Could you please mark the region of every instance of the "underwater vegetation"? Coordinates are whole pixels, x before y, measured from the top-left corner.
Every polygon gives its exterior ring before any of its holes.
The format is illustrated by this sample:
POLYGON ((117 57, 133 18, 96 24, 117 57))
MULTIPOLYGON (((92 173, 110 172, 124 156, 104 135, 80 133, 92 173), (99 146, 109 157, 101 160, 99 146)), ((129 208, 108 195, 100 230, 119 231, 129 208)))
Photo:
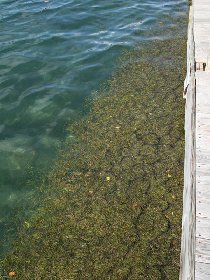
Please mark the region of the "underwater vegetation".
POLYGON ((118 71, 92 102, 91 110, 86 117, 76 123, 70 128, 74 133, 74 143, 67 143, 62 151, 59 159, 42 187, 45 193, 42 205, 30 219, 24 222, 17 240, 13 245, 13 249, 2 262, 5 271, 14 279, 29 280, 33 279, 104 280, 141 280, 178 279, 181 230, 184 149, 184 101, 182 97, 183 84, 185 73, 185 56, 186 40, 177 38, 173 40, 155 41, 147 46, 125 53, 118 71))

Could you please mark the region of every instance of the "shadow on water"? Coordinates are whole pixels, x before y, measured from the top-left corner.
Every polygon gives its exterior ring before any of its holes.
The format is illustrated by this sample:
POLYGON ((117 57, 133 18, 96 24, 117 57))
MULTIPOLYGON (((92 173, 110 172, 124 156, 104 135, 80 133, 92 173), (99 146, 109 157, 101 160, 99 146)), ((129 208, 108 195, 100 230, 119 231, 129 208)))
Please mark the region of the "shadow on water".
POLYGON ((185 74, 185 55, 186 39, 178 38, 174 40, 157 41, 147 43, 142 47, 125 53, 118 71, 114 74, 107 87, 92 100, 91 109, 88 115, 70 127, 75 136, 74 143, 67 141, 59 159, 45 181, 40 186, 44 191, 42 204, 32 217, 26 220, 11 251, 3 261, 5 271, 15 271, 18 279, 133 279, 172 280, 178 279, 181 229, 183 170, 184 144, 184 102, 182 98, 182 87, 185 74))

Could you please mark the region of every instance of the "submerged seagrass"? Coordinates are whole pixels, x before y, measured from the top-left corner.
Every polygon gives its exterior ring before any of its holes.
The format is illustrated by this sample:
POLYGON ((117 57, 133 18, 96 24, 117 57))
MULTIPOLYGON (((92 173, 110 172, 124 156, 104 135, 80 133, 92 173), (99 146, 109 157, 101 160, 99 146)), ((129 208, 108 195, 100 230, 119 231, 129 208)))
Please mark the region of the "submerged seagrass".
POLYGON ((177 39, 169 41, 156 41, 146 47, 125 54, 121 67, 109 82, 109 86, 92 103, 92 109, 86 118, 74 125, 75 143, 67 144, 58 162, 48 178, 48 185, 43 205, 21 231, 13 250, 5 259, 3 264, 6 271, 17 271, 17 279, 70 279, 74 280, 107 279, 118 280, 123 279, 136 280, 151 279, 155 280, 178 279, 181 229, 183 170, 184 144, 184 102, 182 98, 182 87, 185 71, 185 40, 177 39))

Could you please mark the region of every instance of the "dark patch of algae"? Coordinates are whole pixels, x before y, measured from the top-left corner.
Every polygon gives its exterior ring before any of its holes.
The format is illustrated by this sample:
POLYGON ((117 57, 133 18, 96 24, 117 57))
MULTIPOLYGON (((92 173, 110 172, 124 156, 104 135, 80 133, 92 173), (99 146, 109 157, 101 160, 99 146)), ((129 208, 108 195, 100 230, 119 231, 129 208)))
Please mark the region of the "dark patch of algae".
POLYGON ((92 110, 85 119, 79 121, 73 128, 77 140, 66 148, 60 160, 48 177, 47 195, 41 208, 24 226, 12 252, 4 259, 3 264, 6 271, 14 271, 18 274, 15 279, 28 279, 109 280, 178 279, 181 229, 184 144, 184 102, 182 96, 183 82, 185 74, 185 38, 167 41, 158 41, 145 47, 126 54, 122 66, 112 79, 106 92, 92 102, 92 110))

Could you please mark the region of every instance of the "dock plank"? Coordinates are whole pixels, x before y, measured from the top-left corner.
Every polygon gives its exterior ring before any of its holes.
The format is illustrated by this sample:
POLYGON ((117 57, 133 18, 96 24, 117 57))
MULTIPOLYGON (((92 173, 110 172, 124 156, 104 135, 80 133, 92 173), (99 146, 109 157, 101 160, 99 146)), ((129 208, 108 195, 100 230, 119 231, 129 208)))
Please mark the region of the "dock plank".
POLYGON ((196 62, 200 62, 208 64, 209 55, 210 51, 210 38, 209 34, 210 26, 210 2, 205 0, 194 0, 193 2, 194 16, 194 27, 195 47, 195 60, 196 62))
MULTIPOLYGON (((199 265, 196 264, 195 269, 195 279, 198 280, 209 280, 210 278, 209 268, 209 264, 203 263, 199 263, 199 265)), ((188 279, 190 279, 189 277, 188 279)))
MULTIPOLYGON (((210 73, 206 71, 198 71, 195 73, 196 79, 196 133, 195 137, 196 143, 196 231, 195 254, 195 280, 204 280, 210 279, 210 73)), ((206 25, 210 29, 210 25, 206 25)), ((198 29, 201 31, 203 29, 198 29)), ((210 1, 209 6, 210 8, 210 1)), ((209 14, 210 16, 210 9, 209 14)))

